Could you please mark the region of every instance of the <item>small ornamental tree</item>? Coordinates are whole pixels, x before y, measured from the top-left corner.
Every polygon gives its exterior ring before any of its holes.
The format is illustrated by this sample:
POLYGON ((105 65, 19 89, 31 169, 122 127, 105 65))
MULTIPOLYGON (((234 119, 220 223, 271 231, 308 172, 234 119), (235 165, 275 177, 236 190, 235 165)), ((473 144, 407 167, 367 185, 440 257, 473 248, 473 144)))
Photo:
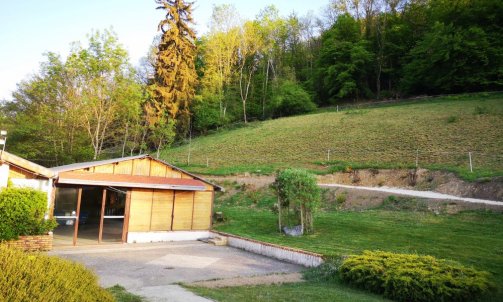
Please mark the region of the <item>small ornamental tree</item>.
POLYGON ((286 169, 278 173, 274 185, 278 198, 279 227, 281 232, 283 224, 289 225, 300 224, 302 229, 302 234, 308 234, 313 232, 313 214, 319 206, 321 199, 321 191, 316 181, 315 176, 302 169, 286 169))

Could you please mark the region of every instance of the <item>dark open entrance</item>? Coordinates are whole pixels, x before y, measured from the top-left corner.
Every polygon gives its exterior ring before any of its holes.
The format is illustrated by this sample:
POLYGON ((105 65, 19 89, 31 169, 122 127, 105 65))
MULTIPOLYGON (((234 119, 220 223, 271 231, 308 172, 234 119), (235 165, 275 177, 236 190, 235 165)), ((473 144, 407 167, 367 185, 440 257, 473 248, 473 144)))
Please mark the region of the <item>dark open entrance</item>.
POLYGON ((104 242, 124 242, 125 238, 124 233, 124 221, 127 198, 127 190, 120 188, 88 186, 84 186, 79 188, 71 187, 58 187, 56 191, 54 211, 54 216, 58 222, 58 226, 54 231, 54 245, 74 245, 78 242, 79 245, 93 244, 104 242))

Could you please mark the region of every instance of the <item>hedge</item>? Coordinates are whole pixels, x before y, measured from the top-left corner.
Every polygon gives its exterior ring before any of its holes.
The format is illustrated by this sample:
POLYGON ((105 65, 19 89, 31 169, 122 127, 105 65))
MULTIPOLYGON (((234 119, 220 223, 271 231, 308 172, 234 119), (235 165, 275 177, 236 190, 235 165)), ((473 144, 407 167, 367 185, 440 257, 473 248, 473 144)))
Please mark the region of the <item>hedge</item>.
POLYGON ((43 235, 57 226, 56 220, 50 219, 46 220, 45 215, 47 211, 47 196, 45 192, 27 188, 5 188, 0 191, 0 241, 16 239, 22 235, 43 235))
POLYGON ((0 301, 20 302, 23 301, 45 301, 50 302, 55 301, 78 302, 104 301, 102 302, 115 301, 110 293, 105 290, 98 285, 97 278, 93 273, 80 264, 74 263, 57 257, 40 254, 25 253, 20 250, 0 245, 0 296, 0 301))
POLYGON ((344 260, 340 268, 340 275, 342 280, 357 287, 365 289, 397 301, 473 301, 491 289, 488 273, 463 266, 455 262, 437 259, 431 256, 422 256, 411 254, 400 254, 378 251, 366 251, 361 255, 353 255, 344 260))

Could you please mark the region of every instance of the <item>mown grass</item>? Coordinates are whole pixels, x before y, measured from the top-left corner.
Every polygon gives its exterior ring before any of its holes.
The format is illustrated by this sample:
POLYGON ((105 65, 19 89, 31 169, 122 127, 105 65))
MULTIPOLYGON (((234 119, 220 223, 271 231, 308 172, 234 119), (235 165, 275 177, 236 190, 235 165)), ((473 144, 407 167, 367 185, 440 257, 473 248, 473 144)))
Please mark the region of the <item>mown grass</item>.
POLYGON ((131 293, 127 291, 124 287, 117 284, 112 287, 108 288, 107 289, 108 292, 113 295, 116 301, 119 302, 141 302, 145 301, 143 298, 137 295, 131 293))
MULTIPOLYGON (((328 150, 330 150, 330 161, 346 162, 385 168, 391 166, 414 167, 418 150, 419 166, 453 171, 470 180, 483 176, 494 176, 501 175, 503 168, 503 93, 445 97, 365 109, 354 109, 338 112, 329 111, 306 115, 261 122, 255 122, 239 129, 225 130, 208 136, 192 139, 191 148, 191 165, 185 167, 190 171, 207 174, 228 174, 250 172, 261 174, 269 174, 282 167, 298 166, 312 169, 321 173, 330 173, 330 166, 323 165, 328 159, 328 150), (468 152, 472 152, 474 173, 469 172, 468 152)), ((172 163, 182 165, 186 164, 189 145, 184 145, 162 151, 162 158, 172 163)))
POLYGON ((245 286, 218 288, 188 287, 187 288, 199 295, 207 297, 219 302, 252 301, 270 301, 301 302, 308 301, 331 302, 360 301, 364 302, 377 301, 389 301, 378 296, 354 289, 335 283, 311 282, 305 282, 292 284, 276 285, 245 286))
POLYGON ((240 206, 229 206, 225 205, 217 209, 223 211, 227 219, 226 223, 215 227, 217 230, 272 243, 299 248, 329 256, 338 256, 359 253, 365 250, 379 250, 403 253, 415 253, 434 256, 443 259, 454 260, 466 265, 490 272, 492 280, 497 287, 496 293, 486 299, 497 301, 503 299, 503 215, 489 212, 464 212, 453 215, 438 215, 425 211, 393 211, 382 208, 357 212, 353 211, 323 212, 315 216, 315 234, 299 237, 287 237, 278 233, 276 217, 270 210, 240 206))

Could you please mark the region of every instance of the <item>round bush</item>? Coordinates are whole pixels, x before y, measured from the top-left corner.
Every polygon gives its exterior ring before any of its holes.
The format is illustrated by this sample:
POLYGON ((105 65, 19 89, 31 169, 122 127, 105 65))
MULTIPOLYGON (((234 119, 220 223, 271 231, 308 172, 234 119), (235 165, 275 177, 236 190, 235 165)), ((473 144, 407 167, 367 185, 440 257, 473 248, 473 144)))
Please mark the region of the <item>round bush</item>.
POLYGON ((274 117, 282 117, 306 113, 312 111, 316 109, 316 105, 312 100, 310 95, 298 84, 294 82, 290 81, 284 81, 279 87, 272 101, 274 109, 274 117))
POLYGON ((399 254, 377 251, 366 251, 361 255, 348 256, 340 268, 340 275, 343 281, 358 287, 383 295, 388 298, 398 301, 472 301, 488 291, 491 286, 488 280, 489 273, 466 267, 454 262, 437 259, 431 256, 422 256, 410 254, 399 254))
POLYGON ((53 229, 58 224, 52 219, 46 220, 45 215, 47 211, 47 197, 45 192, 27 188, 7 188, 0 191, 0 241, 7 240, 16 239, 21 235, 42 235, 53 229))
POLYGON ((57 257, 53 257, 40 254, 25 253, 19 250, 0 245, 0 269, 2 273, 0 275, 0 301, 9 301, 13 302, 30 301, 45 301, 49 302, 56 301, 81 302, 99 301, 110 302, 114 301, 113 297, 105 290, 98 285, 97 278, 94 274, 83 266, 57 257))

